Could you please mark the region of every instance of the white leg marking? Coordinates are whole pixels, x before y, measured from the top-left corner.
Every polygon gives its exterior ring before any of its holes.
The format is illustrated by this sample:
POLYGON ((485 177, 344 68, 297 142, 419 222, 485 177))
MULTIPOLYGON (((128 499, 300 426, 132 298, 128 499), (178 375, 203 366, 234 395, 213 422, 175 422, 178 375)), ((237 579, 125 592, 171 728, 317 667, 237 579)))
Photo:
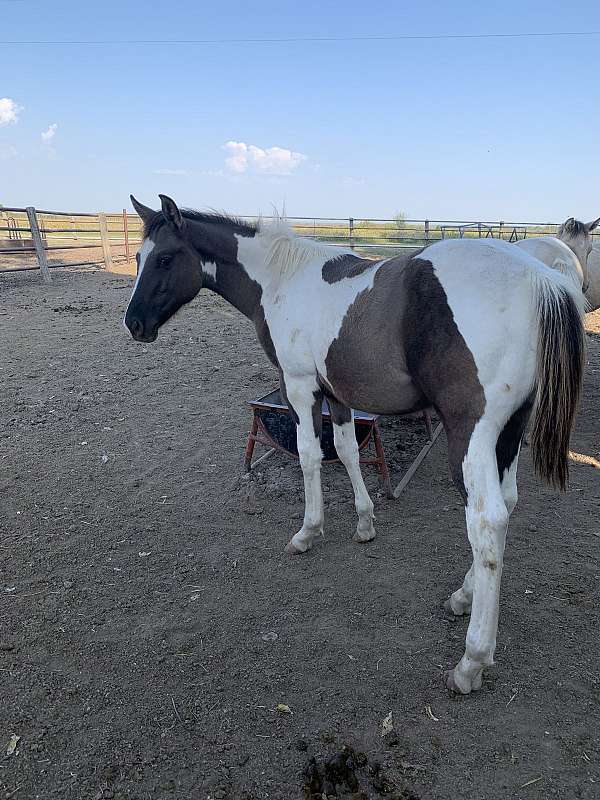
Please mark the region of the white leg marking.
POLYGON ((473 552, 473 564, 470 572, 472 584, 472 611, 466 639, 465 655, 447 677, 448 687, 464 694, 481 687, 483 667, 492 665, 495 650, 499 608, 499 599, 504 549, 509 516, 499 483, 495 449, 495 436, 488 431, 475 428, 463 466, 463 470, 468 497, 466 515, 468 536, 473 552))
POLYGON ((303 472, 305 493, 305 513, 302 527, 292 538, 285 549, 288 553, 295 554, 307 551, 312 545, 313 538, 323 533, 324 512, 321 485, 321 470, 322 454, 320 442, 314 431, 312 412, 314 401, 314 391, 318 389, 314 376, 302 379, 291 378, 284 374, 286 390, 289 402, 299 418, 297 429, 297 441, 300 464, 303 472))
MULTIPOLYGON (((462 587, 452 594, 447 603, 447 608, 456 615, 462 615, 470 613, 473 595, 474 569, 472 564, 464 579, 462 587)), ((512 513, 518 500, 517 481, 517 468, 519 455, 519 450, 509 469, 504 472, 501 488, 502 495, 509 517, 512 513)))
POLYGON ((359 452, 355 434, 354 421, 333 426, 335 448, 340 459, 346 468, 352 484, 355 496, 355 506, 359 518, 356 531, 353 540, 359 542, 366 542, 372 540, 376 534, 373 524, 373 503, 366 488, 359 464, 359 452))

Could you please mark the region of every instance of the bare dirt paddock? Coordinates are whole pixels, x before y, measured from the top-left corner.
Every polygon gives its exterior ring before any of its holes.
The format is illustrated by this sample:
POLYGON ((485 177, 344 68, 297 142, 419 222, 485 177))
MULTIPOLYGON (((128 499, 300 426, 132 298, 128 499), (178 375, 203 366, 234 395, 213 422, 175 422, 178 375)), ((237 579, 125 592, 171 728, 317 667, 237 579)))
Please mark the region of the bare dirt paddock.
MULTIPOLYGON (((355 519, 349 483, 339 467, 324 467, 327 537, 304 557, 285 557, 282 548, 301 522, 302 488, 298 465, 277 455, 248 481, 240 480, 243 449, 250 419, 246 402, 277 383, 248 323, 217 298, 204 294, 149 346, 134 343, 120 324, 133 279, 115 274, 54 272, 52 285, 44 288, 37 275, 0 275, 0 798, 254 800, 293 800, 304 797, 304 768, 313 756, 319 764, 352 747, 354 767, 339 784, 337 797, 427 800, 600 797, 600 462, 600 314, 590 318, 589 357, 583 406, 573 440, 572 488, 559 497, 536 482, 527 448, 520 469, 520 503, 512 519, 507 548, 497 658, 478 695, 454 699, 443 689, 442 672, 461 656, 467 621, 447 618, 439 605, 459 584, 470 561, 462 510, 449 479, 443 438, 399 502, 377 501, 378 539, 366 547, 351 542, 355 519), (394 731, 382 738, 382 721, 392 710, 394 731)), ((406 467, 422 436, 416 422, 384 424, 384 442, 393 470, 406 467)), ((375 494, 378 482, 369 470, 369 486, 375 494)))

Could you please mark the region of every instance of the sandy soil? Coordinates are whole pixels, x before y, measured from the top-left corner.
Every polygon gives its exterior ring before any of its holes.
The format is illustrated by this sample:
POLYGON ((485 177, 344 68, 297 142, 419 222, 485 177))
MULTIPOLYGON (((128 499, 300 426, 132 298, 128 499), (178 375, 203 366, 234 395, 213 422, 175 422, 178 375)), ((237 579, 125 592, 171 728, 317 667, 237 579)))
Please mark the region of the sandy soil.
MULTIPOLYGON (((467 621, 446 618, 439 605, 460 583, 470 560, 462 509, 448 476, 443 436, 400 501, 377 500, 378 538, 368 547, 351 543, 355 520, 349 482, 338 465, 324 468, 327 536, 305 557, 288 558, 281 552, 302 514, 302 486, 298 464, 277 455, 246 480, 239 477, 250 418, 246 401, 271 389, 277 381, 247 322, 217 298, 204 294, 149 347, 133 343, 120 322, 133 279, 115 274, 54 272, 49 288, 34 274, 0 275, 0 621, 0 798, 252 800, 301 798, 309 759, 320 765, 340 752, 354 760, 337 797, 427 800, 600 797, 600 664, 599 467, 600 314, 589 318, 589 357, 584 400, 571 447, 576 453, 570 492, 560 496, 541 486, 533 476, 527 448, 520 469, 520 501, 509 529, 496 666, 489 671, 480 694, 456 699, 443 690, 442 671, 461 657, 467 621), (394 730, 383 738, 382 721, 392 711, 394 730), (20 738, 12 755, 5 755, 12 734, 20 738)), ((396 476, 408 464, 424 438, 417 422, 383 422, 384 445, 396 476)), ((368 469, 369 487, 377 493, 377 477, 368 469)))

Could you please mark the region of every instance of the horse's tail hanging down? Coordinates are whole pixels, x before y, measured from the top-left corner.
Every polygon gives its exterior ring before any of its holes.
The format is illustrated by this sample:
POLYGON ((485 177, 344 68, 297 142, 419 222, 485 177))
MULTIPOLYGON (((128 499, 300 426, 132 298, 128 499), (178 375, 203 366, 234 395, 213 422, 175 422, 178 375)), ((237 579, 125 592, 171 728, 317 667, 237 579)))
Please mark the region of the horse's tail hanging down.
POLYGON ((559 278, 540 276, 536 282, 538 330, 536 377, 536 397, 531 438, 533 461, 536 472, 547 482, 557 488, 564 490, 568 482, 569 472, 568 464, 569 440, 581 388, 585 358, 585 334, 583 324, 583 295, 559 278))

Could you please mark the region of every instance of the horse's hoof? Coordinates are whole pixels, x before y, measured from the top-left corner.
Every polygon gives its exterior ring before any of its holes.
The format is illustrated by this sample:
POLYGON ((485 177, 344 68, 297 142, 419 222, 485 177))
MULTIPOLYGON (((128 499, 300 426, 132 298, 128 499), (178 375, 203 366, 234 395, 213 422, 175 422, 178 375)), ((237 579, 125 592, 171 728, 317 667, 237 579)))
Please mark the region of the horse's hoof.
POLYGON ((442 607, 445 612, 449 614, 449 615, 456 616, 456 615, 450 601, 450 597, 443 602, 442 607))
POLYGON ((463 679, 459 679, 456 673, 456 668, 445 673, 445 683, 448 690, 456 694, 466 695, 470 693, 472 688, 468 682, 463 682, 463 679))
POLYGON ((471 605, 470 603, 453 600, 452 596, 443 603, 443 607, 445 611, 454 616, 461 616, 470 614, 471 610, 471 605))
POLYGON ((472 680, 472 691, 478 691, 482 688, 483 670, 476 674, 472 680))
POLYGON ((456 694, 467 695, 474 691, 480 690, 482 686, 483 667, 470 679, 466 676, 461 676, 456 667, 445 673, 445 682, 448 690, 456 694))
POLYGON ((376 537, 376 533, 374 529, 372 529, 364 533, 360 533, 356 531, 352 538, 353 538, 353 541, 360 543, 365 543, 371 541, 376 537))
POLYGON ((311 548, 308 546, 303 550, 298 547, 291 541, 284 547, 284 552, 291 555, 298 555, 302 554, 306 552, 311 548))

